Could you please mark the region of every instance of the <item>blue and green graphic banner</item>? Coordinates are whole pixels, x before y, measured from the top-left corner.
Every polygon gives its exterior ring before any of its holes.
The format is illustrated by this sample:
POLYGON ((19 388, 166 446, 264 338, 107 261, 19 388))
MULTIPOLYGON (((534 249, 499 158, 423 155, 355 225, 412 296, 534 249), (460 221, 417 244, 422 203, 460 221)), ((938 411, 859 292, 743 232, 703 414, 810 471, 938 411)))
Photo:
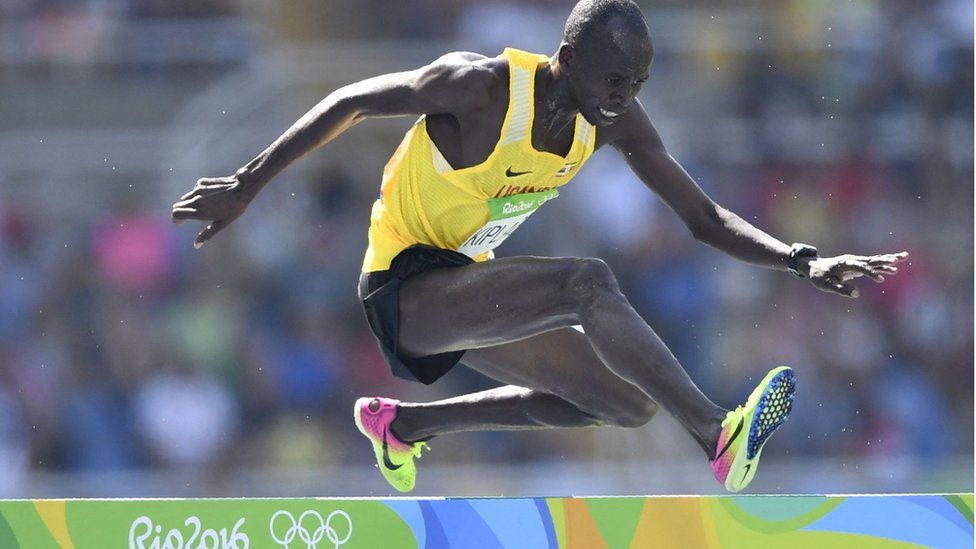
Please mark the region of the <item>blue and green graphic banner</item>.
POLYGON ((0 501, 0 549, 78 548, 199 549, 268 549, 510 547, 514 548, 739 547, 841 548, 906 547, 973 548, 973 494, 954 495, 856 496, 759 496, 484 499, 227 499, 167 500, 30 500, 0 501))

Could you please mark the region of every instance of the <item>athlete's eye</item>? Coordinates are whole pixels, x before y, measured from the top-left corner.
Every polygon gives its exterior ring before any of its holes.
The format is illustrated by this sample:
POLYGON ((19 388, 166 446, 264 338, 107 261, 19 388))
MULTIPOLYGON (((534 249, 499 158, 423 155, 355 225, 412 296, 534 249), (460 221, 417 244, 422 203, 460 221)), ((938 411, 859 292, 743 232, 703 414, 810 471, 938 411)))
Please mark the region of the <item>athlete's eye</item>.
POLYGON ((611 86, 615 87, 620 85, 621 81, 621 77, 614 77, 612 76, 605 79, 607 83, 611 86))

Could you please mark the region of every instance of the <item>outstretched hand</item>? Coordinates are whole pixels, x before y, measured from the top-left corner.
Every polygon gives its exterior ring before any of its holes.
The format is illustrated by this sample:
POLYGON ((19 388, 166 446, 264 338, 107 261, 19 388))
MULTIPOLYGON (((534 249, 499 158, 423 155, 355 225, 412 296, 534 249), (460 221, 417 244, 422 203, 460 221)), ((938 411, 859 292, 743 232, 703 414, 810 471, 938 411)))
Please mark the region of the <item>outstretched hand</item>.
POLYGON ((212 178, 200 178, 193 189, 181 197, 172 207, 172 219, 177 225, 188 219, 211 222, 196 236, 193 247, 198 248, 238 217, 244 212, 253 197, 253 193, 235 176, 212 178))
POLYGON ((868 256, 860 256, 848 254, 834 257, 818 258, 809 261, 807 274, 811 282, 819 289, 855 298, 859 297, 859 292, 850 282, 859 277, 866 276, 879 283, 884 282, 886 275, 893 275, 897 273, 898 269, 895 265, 908 257, 908 252, 868 256))

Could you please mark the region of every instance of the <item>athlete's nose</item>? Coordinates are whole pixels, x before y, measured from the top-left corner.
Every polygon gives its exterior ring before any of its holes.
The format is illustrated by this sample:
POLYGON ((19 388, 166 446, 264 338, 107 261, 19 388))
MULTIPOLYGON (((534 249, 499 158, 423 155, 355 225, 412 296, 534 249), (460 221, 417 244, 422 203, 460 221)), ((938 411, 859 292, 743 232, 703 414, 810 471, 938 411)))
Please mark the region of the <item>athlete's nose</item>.
POLYGON ((633 98, 631 97, 627 98, 619 97, 617 98, 611 97, 610 108, 613 112, 621 113, 627 110, 633 98))

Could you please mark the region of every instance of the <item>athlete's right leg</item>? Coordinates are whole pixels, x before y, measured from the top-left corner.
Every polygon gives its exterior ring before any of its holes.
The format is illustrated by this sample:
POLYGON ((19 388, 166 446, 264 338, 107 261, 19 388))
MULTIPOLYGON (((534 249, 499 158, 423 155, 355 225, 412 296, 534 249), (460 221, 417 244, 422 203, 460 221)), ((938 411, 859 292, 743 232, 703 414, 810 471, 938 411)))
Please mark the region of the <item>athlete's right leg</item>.
MULTIPOLYGON (((596 259, 513 257, 455 268, 436 269, 409 278, 400 289, 400 351, 408 356, 422 356, 464 349, 482 349, 521 340, 580 323, 592 349, 606 367, 665 407, 696 439, 709 458, 713 457, 725 412, 702 394, 664 344, 629 304, 605 263, 596 259)), ((512 364, 513 374, 522 364, 512 364)), ((540 352, 553 348, 544 346, 540 352)))
POLYGON ((429 403, 400 403, 398 416, 391 429, 400 440, 415 441, 452 432, 491 430, 513 430, 604 425, 636 427, 646 424, 656 413, 658 405, 642 391, 608 369, 596 355, 585 335, 573 328, 563 328, 519 341, 493 347, 468 351, 462 359, 465 365, 507 386, 429 403))

